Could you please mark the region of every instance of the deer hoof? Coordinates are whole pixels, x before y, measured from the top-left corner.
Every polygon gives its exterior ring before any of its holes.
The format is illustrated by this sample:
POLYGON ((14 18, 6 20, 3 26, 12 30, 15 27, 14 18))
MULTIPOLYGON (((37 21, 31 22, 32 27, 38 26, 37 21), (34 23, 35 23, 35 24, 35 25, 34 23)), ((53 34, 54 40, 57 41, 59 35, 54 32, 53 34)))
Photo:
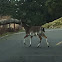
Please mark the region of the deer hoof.
POLYGON ((28 46, 31 47, 31 45, 28 46))
POLYGON ((39 48, 39 46, 36 47, 39 48))
POLYGON ((49 47, 49 46, 48 45, 48 47, 49 47))
POLYGON ((23 44, 26 45, 26 43, 23 44))

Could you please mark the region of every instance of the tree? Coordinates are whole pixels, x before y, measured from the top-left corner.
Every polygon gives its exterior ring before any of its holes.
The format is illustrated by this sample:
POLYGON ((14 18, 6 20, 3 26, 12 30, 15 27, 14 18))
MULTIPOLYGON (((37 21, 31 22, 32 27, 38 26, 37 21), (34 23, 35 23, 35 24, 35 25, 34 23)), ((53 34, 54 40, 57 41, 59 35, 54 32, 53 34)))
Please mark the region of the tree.
POLYGON ((47 0, 45 6, 46 4, 46 6, 48 9, 48 13, 49 13, 51 17, 51 21, 52 20, 56 19, 62 16, 62 0, 47 0))
POLYGON ((20 20, 20 19, 24 19, 26 20, 24 21, 30 25, 42 25, 46 23, 47 22, 53 21, 53 20, 62 16, 62 10, 61 12, 62 8, 62 0, 58 1, 60 0, 18 0, 20 1, 16 0, 17 1, 13 0, 9 0, 11 1, 5 0, 1 0, 0 3, 0 15, 10 15, 14 18, 16 18, 20 20), (27 19, 27 22, 26 21, 27 19))

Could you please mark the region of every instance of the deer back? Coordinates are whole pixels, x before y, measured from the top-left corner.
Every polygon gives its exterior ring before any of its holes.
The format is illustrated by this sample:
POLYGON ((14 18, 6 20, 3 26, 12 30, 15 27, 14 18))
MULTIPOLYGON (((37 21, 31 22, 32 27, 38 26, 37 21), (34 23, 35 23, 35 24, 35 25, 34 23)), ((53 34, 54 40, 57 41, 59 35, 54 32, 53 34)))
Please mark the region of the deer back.
POLYGON ((32 26, 29 31, 32 32, 39 32, 40 28, 40 26, 32 26))

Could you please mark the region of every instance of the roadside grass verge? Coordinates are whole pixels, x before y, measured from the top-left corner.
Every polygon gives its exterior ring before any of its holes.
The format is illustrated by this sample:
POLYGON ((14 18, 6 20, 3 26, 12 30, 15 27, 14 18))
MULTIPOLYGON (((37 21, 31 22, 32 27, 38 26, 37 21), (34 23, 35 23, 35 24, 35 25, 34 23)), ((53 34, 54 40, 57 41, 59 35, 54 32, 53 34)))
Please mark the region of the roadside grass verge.
POLYGON ((6 32, 0 35, 0 37, 4 36, 9 35, 20 32, 25 32, 25 30, 21 30, 17 31, 11 32, 6 32))
POLYGON ((56 28, 54 29, 58 28, 62 28, 62 17, 58 19, 57 19, 52 22, 47 23, 43 25, 42 26, 42 27, 47 28, 56 28))

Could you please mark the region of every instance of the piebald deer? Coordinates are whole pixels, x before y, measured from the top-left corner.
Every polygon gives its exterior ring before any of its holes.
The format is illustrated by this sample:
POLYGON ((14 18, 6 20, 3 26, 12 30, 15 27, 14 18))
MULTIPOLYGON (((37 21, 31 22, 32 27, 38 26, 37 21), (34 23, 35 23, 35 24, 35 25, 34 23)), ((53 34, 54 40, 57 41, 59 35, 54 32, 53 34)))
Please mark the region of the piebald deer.
POLYGON ((26 39, 29 35, 30 37, 30 43, 29 48, 31 45, 31 41, 33 36, 38 36, 40 40, 39 44, 36 46, 39 47, 40 46, 42 38, 43 36, 46 40, 46 42, 49 48, 49 44, 46 36, 44 33, 45 31, 43 27, 39 26, 30 26, 25 23, 26 22, 21 22, 21 23, 24 28, 26 32, 26 34, 24 38, 24 45, 26 45, 25 41, 25 37, 26 39))

